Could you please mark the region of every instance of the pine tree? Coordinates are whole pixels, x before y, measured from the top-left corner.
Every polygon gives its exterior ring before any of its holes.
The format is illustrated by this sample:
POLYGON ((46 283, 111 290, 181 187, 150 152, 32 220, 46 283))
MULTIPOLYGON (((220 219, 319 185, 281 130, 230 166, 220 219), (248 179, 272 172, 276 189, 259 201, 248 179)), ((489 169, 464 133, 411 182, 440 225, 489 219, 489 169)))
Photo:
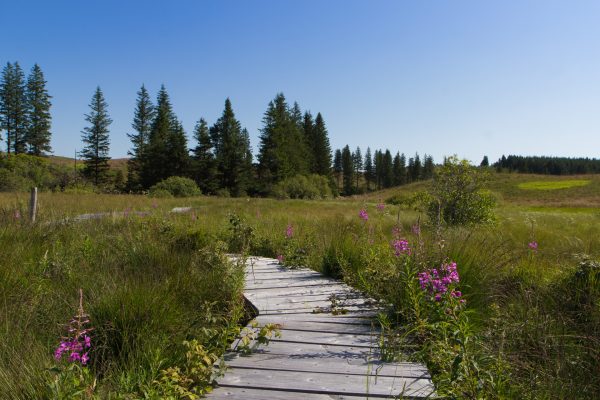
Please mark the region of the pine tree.
POLYGON ((137 94, 136 107, 132 127, 136 133, 131 134, 127 134, 132 143, 132 149, 127 153, 132 157, 128 160, 127 183, 128 189, 137 191, 142 189, 141 179, 140 175, 142 166, 143 154, 148 144, 151 132, 153 120, 155 116, 155 111, 148 92, 143 84, 137 94))
POLYGON ((354 182, 354 161, 350 150, 348 144, 343 148, 341 157, 342 163, 343 185, 343 191, 345 195, 350 195, 354 192, 353 188, 354 182))
POLYGON ((480 164, 481 167, 489 167, 489 160, 487 155, 485 155, 482 160, 480 164))
POLYGON ((259 170, 261 179, 267 186, 298 174, 304 174, 308 172, 307 154, 309 153, 305 145, 306 141, 300 128, 290 111, 283 94, 279 93, 269 104, 263 118, 263 128, 261 129, 259 159, 259 170))
POLYGON ((303 116, 302 131, 304 136, 304 140, 307 151, 307 160, 309 171, 312 173, 316 173, 317 168, 315 156, 314 151, 314 146, 315 140, 314 136, 315 132, 315 125, 313 120, 312 115, 309 111, 306 111, 303 116))
POLYGON ((320 112, 318 113, 315 119, 314 129, 314 133, 313 135, 314 139, 312 151, 313 151, 315 162, 315 166, 314 173, 327 176, 331 174, 331 163, 332 165, 331 149, 327 131, 324 120, 320 112))
POLYGON ((250 185, 252 177, 252 155, 247 130, 241 130, 241 124, 235 117, 229 97, 225 102, 225 107, 222 115, 210 129, 211 140, 214 146, 214 151, 217 168, 217 175, 221 187, 228 189, 231 194, 235 196, 240 196, 245 194, 250 185))
POLYGON ((8 63, 3 70, 0 85, 0 111, 2 127, 6 132, 7 148, 7 154, 13 152, 16 154, 26 152, 27 116, 27 107, 26 86, 23 72, 18 62, 13 63, 15 64, 8 63))
POLYGON ((387 148, 383 155, 382 160, 382 172, 383 188, 390 188, 393 184, 393 161, 391 153, 387 148))
POLYGON ((340 181, 341 175, 343 171, 342 164, 342 151, 338 148, 335 152, 333 164, 333 169, 337 182, 337 186, 339 191, 340 184, 340 181))
POLYGON ((168 176, 186 176, 189 172, 189 165, 190 161, 186 135, 183 126, 174 115, 173 128, 167 137, 166 150, 166 156, 169 161, 168 176))
POLYGON ((105 182, 107 178, 109 168, 108 161, 111 158, 108 156, 109 148, 109 126, 112 122, 107 113, 107 105, 100 87, 97 87, 90 104, 90 113, 85 115, 85 119, 90 125, 82 130, 82 139, 85 145, 81 153, 82 157, 85 161, 84 175, 93 181, 96 186, 105 182))
POLYGON ((365 174, 364 172, 366 182, 367 190, 368 192, 370 189, 370 183, 373 181, 374 177, 374 172, 375 174, 373 163, 370 147, 368 147, 365 154, 364 165, 365 174))
POLYGON ((303 127, 303 115, 300 107, 298 103, 294 102, 293 106, 290 111, 290 116, 292 120, 301 131, 303 127))
POLYGON ((157 95, 157 100, 147 145, 144 145, 143 152, 139 154, 140 166, 140 181, 143 188, 147 189, 172 175, 168 153, 168 144, 171 134, 177 127, 175 118, 166 88, 162 85, 157 95))
POLYGON ((214 154, 212 152, 213 147, 206 121, 201 118, 196 125, 194 131, 194 138, 198 145, 192 150, 193 154, 193 175, 194 179, 204 193, 215 193, 218 188, 218 184, 216 180, 216 166, 214 154))
POLYGON ((27 90, 26 94, 27 100, 27 127, 26 140, 29 146, 29 152, 34 155, 39 156, 47 152, 51 152, 50 142, 51 136, 50 129, 51 125, 50 102, 51 97, 48 93, 45 86, 46 82, 42 70, 36 63, 31 71, 27 81, 27 90))
POLYGON ((427 179, 432 179, 434 172, 434 164, 432 156, 425 154, 424 159, 422 171, 422 179, 428 180, 427 179))
POLYGON ((358 192, 359 186, 359 180, 363 166, 363 163, 361 151, 359 147, 357 147, 355 151, 352 156, 353 156, 353 164, 356 182, 356 192, 358 192))
POLYGON ((413 178, 414 172, 413 174, 415 162, 414 158, 410 157, 412 158, 409 158, 407 170, 407 182, 409 183, 413 182, 413 178))
POLYGON ((374 158, 375 172, 375 181, 377 190, 380 190, 382 188, 383 178, 383 170, 384 172, 383 163, 383 154, 381 150, 377 150, 376 149, 374 158))
POLYGON ((417 153, 416 153, 414 158, 413 167, 411 171, 411 180, 414 182, 418 181, 422 176, 422 166, 419 154, 417 153))
POLYGON ((397 186, 401 185, 402 178, 403 178, 402 174, 402 170, 400 153, 398 152, 397 152, 393 159, 393 186, 397 186))

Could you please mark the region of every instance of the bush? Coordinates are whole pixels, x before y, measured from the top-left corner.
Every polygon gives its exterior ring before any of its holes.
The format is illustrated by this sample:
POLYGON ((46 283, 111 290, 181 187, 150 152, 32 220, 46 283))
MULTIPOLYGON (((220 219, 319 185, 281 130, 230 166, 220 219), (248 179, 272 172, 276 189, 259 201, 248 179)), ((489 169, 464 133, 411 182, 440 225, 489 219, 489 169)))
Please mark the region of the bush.
POLYGON ((443 165, 436 170, 428 196, 422 198, 429 218, 439 224, 456 225, 467 225, 494 222, 493 209, 495 205, 495 200, 490 193, 482 190, 482 185, 485 177, 483 171, 470 165, 467 160, 459 160, 455 155, 446 159, 443 165))
POLYGON ((183 177, 173 176, 158 183, 150 188, 150 195, 156 197, 189 197, 201 195, 201 191, 195 182, 191 179, 183 177))
POLYGON ((272 190, 272 195, 280 199, 319 199, 332 198, 333 194, 328 181, 326 177, 314 174, 308 176, 302 175, 298 175, 284 180, 276 184, 272 190))

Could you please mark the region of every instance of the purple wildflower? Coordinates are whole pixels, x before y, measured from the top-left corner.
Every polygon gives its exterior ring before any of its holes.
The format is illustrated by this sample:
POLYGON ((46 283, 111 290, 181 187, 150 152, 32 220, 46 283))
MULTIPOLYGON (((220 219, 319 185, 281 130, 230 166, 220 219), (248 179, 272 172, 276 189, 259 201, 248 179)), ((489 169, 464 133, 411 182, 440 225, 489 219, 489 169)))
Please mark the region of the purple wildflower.
POLYGON ((411 254, 411 249, 410 249, 408 241, 404 239, 397 239, 393 241, 392 245, 394 249, 395 256, 399 256, 404 254, 409 255, 411 254))
POLYGON ((359 213, 359 217, 364 221, 368 221, 368 217, 369 218, 366 210, 365 209, 361 209, 359 213))
POLYGON ((434 268, 429 271, 422 272, 417 275, 421 289, 428 292, 436 301, 440 301, 443 295, 449 292, 452 297, 457 298, 461 297, 463 295, 460 291, 452 289, 451 285, 459 283, 460 279, 458 274, 456 262, 451 262, 446 264, 442 264, 439 269, 434 268))
POLYGON ((63 355, 68 354, 68 362, 74 363, 79 361, 82 365, 86 365, 89 360, 89 356, 88 351, 83 350, 91 348, 91 339, 89 335, 91 328, 87 328, 86 326, 89 322, 88 316, 84 313, 82 302, 83 298, 81 288, 80 291, 80 302, 77 315, 70 321, 67 331, 69 333, 67 337, 63 337, 59 345, 54 352, 54 358, 59 362, 63 357, 63 355))
POLYGON ((14 215, 14 219, 18 220, 22 217, 21 216, 20 210, 15 210, 14 215))
POLYGON ((278 262, 281 263, 282 263, 284 259, 283 255, 279 254, 277 257, 278 262))
POLYGON ((420 235, 421 231, 420 225, 418 224, 414 224, 411 229, 413 234, 418 235, 416 236, 420 235))
POLYGON ((379 203, 376 205, 376 209, 381 212, 383 212, 385 208, 385 205, 383 203, 379 203))
POLYGON ((537 251, 538 249, 538 245, 537 241, 533 241, 528 244, 529 249, 533 251, 537 251))
POLYGON ((392 229, 392 235, 397 238, 399 237, 401 232, 401 228, 398 226, 394 226, 392 229))
POLYGON ((291 239, 292 238, 294 233, 293 226, 290 224, 288 224, 286 229, 286 233, 285 234, 287 239, 291 239))

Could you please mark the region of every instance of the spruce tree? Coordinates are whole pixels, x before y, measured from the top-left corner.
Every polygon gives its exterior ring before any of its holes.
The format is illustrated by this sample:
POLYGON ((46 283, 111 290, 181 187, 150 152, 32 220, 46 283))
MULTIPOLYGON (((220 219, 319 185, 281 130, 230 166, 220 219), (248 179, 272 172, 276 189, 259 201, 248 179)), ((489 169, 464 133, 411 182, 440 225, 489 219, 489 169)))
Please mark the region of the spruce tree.
POLYGON ((430 179, 433 177, 434 171, 434 164, 432 156, 425 154, 424 157, 422 172, 422 179, 430 179))
POLYGON ((383 180, 383 170, 384 172, 383 163, 383 154, 381 150, 377 150, 376 149, 374 158, 375 172, 375 181, 377 190, 380 190, 382 188, 383 180))
POLYGON ((303 115, 300 107, 298 103, 294 102, 293 106, 290 111, 290 116, 292 120, 301 131, 303 127, 303 115))
POLYGON ((186 135, 182 124, 174 115, 173 128, 167 137, 166 150, 166 157, 169 161, 168 176, 184 176, 188 175, 190 161, 186 135))
POLYGON ((217 176, 221 187, 227 189, 234 196, 240 196, 245 194, 250 185, 252 177, 252 156, 247 129, 242 131, 240 122, 235 117, 230 100, 227 98, 225 102, 225 107, 222 115, 210 129, 211 140, 214 145, 214 151, 217 168, 217 176))
POLYGON ((363 163, 361 151, 359 147, 357 147, 355 151, 352 156, 353 156, 353 163, 356 182, 356 184, 355 188, 357 193, 358 193, 359 185, 359 180, 363 166, 363 163))
POLYGON ((210 136, 208 126, 205 120, 201 118, 195 126, 193 135, 197 145, 192 151, 193 155, 193 164, 192 169, 194 178, 203 193, 215 193, 218 188, 218 184, 215 177, 217 173, 215 159, 212 149, 213 145, 210 136))
POLYGON ((354 161, 350 150, 348 144, 343 148, 341 157, 342 163, 343 185, 343 191, 345 195, 350 195, 354 192, 353 188, 354 182, 354 161))
POLYGON ((331 163, 332 165, 331 149, 327 131, 324 120, 320 112, 318 113, 315 119, 314 130, 313 136, 314 140, 312 149, 315 161, 314 173, 327 176, 331 173, 331 163))
POLYGON ((336 149, 334 157, 333 165, 333 169, 337 182, 337 186, 339 191, 340 185, 340 181, 341 175, 343 171, 342 164, 342 152, 340 149, 336 149))
POLYGON ((279 93, 269 104, 263 118, 263 127, 261 131, 259 157, 259 171, 261 179, 267 186, 298 174, 304 174, 308 172, 307 156, 309 152, 306 146, 305 138, 297 121, 289 109, 283 94, 279 93))
POLYGON ((136 107, 132 127, 136 133, 131 134, 127 134, 132 143, 132 149, 127 153, 132 157, 128 160, 127 181, 127 189, 136 191, 143 189, 140 175, 142 166, 143 156, 145 149, 148 144, 151 132, 153 120, 155 116, 155 111, 148 92, 143 84, 137 94, 136 107))
POLYGON ((485 155, 482 160, 480 164, 481 167, 489 167, 489 160, 487 155, 485 155))
POLYGON ((26 140, 29 147, 29 152, 34 155, 39 156, 51 151, 50 141, 51 137, 50 127, 51 127, 50 101, 51 97, 46 90, 46 82, 42 71, 38 64, 35 64, 31 71, 27 81, 27 90, 26 94, 27 100, 27 127, 26 140))
POLYGON ((415 162, 414 158, 410 157, 408 161, 407 172, 407 182, 409 183, 414 182, 413 178, 414 174, 414 168, 415 162))
POLYGON ((315 141, 314 136, 315 131, 314 128, 314 123, 312 115, 309 111, 306 111, 303 116, 302 131, 304 136, 304 140, 307 150, 307 161, 310 173, 317 173, 317 168, 315 156, 314 151, 314 145, 315 141))
POLYGON ((414 158, 414 162, 412 172, 411 170, 412 176, 411 178, 413 182, 415 182, 422 178, 422 166, 419 154, 417 153, 416 153, 414 158))
POLYGON ((140 155, 140 181, 143 188, 147 189, 159 182, 169 177, 168 171, 169 171, 168 165, 169 161, 166 156, 167 152, 167 144, 168 136, 173 128, 173 112, 169 97, 165 87, 162 85, 157 95, 154 118, 152 123, 147 145, 144 146, 144 150, 140 155))
POLYGON ((90 104, 90 113, 85 115, 85 119, 90 125, 84 128, 82 132, 82 138, 84 145, 81 155, 85 162, 84 175, 93 181, 96 186, 106 182, 109 168, 108 161, 111 158, 108 156, 109 148, 109 126, 112 122, 107 113, 107 105, 100 87, 97 87, 90 104))
POLYGON ((383 155, 382 160, 382 172, 383 188, 390 188, 393 184, 393 161, 391 153, 387 148, 383 155))
POLYGON ((364 166, 365 174, 364 172, 366 182, 367 190, 368 192, 370 189, 370 184, 374 179, 374 174, 375 172, 370 147, 368 147, 365 154, 364 162, 364 166))
POLYGON ((393 186, 397 186, 401 185, 402 174, 401 169, 401 161, 400 154, 401 153, 397 152, 393 159, 393 186))
POLYGON ((3 70, 0 85, 0 112, 2 125, 2 129, 6 131, 7 149, 9 155, 12 151, 16 154, 25 152, 27 145, 26 139, 27 131, 27 105, 26 86, 24 74, 18 62, 13 63, 15 64, 8 63, 3 70))

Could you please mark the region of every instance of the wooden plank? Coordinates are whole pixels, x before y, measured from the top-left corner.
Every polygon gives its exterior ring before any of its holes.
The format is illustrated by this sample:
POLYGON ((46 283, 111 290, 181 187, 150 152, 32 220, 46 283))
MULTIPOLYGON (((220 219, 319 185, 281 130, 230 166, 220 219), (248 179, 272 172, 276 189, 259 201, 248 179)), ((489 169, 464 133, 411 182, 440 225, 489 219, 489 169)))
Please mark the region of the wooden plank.
POLYGON ((334 293, 337 295, 351 294, 360 293, 341 285, 318 285, 314 286, 304 286, 294 287, 276 288, 270 289, 266 287, 258 291, 246 291, 245 296, 249 299, 258 299, 266 297, 283 297, 303 295, 308 296, 320 294, 330 294, 334 293))
MULTIPOLYGON (((345 333, 319 332, 292 330, 286 330, 285 329, 281 330, 281 337, 273 337, 270 342, 292 342, 297 343, 343 346, 357 347, 376 348, 378 347, 378 335, 360 335, 345 333)), ((237 346, 237 341, 234 341, 233 346, 237 346)))
POLYGON ((357 396, 337 395, 333 397, 327 394, 305 393, 301 393, 281 390, 253 389, 241 387, 224 387, 219 389, 215 392, 208 395, 209 398, 218 400, 227 399, 260 400, 297 400, 300 398, 304 400, 367 400, 367 396, 357 396))
POLYGON ((289 320, 285 322, 281 322, 280 318, 269 316, 261 316, 257 318, 257 322, 262 326, 268 323, 280 325, 281 329, 320 332, 342 333, 355 334, 364 334, 369 335, 378 334, 379 330, 377 325, 357 324, 344 324, 333 321, 325 322, 319 322, 295 320, 289 320))
POLYGON ((323 373, 333 373, 353 375, 371 375, 393 377, 430 378, 429 374, 426 368, 413 363, 393 363, 372 359, 351 359, 342 361, 338 358, 330 357, 325 353, 320 356, 314 356, 306 357, 301 354, 293 355, 284 355, 268 352, 268 347, 265 353, 252 355, 251 357, 243 356, 233 353, 225 358, 227 366, 239 368, 256 368, 274 370, 305 371, 323 373))
POLYGON ((219 386, 226 387, 240 387, 260 389, 273 389, 293 391, 304 393, 331 394, 344 394, 356 396, 387 397, 393 394, 403 394, 409 396, 426 396, 432 394, 433 387, 429 380, 416 378, 388 377, 381 377, 368 375, 362 376, 342 374, 320 373, 312 373, 293 371, 278 371, 268 370, 231 368, 219 381, 219 386))
POLYGON ((277 318, 281 324, 285 324, 286 322, 293 321, 302 322, 300 321, 313 322, 334 323, 341 324, 364 325, 371 326, 373 320, 371 315, 361 315, 353 314, 337 315, 321 313, 295 313, 297 314, 292 314, 276 316, 270 315, 260 315, 254 319, 261 323, 265 318, 272 319, 277 318))

